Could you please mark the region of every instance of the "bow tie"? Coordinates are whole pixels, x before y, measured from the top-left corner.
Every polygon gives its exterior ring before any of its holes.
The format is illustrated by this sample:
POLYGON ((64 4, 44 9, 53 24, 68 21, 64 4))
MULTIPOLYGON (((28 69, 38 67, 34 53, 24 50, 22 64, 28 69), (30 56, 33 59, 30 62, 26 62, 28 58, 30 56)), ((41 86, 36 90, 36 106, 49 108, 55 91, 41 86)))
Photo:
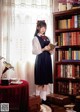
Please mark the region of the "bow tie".
POLYGON ((47 37, 45 36, 41 36, 42 39, 47 39, 47 37))

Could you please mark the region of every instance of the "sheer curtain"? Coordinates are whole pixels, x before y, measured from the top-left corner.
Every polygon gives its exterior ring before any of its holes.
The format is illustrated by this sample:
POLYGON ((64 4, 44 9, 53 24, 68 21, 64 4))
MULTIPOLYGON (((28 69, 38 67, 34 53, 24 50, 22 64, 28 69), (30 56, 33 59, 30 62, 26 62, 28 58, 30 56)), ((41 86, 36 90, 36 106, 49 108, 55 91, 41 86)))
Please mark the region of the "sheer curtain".
POLYGON ((0 30, 0 38, 1 36, 0 41, 1 39, 0 44, 1 42, 0 46, 1 52, 0 50, 0 55, 6 58, 6 60, 12 64, 14 66, 15 70, 15 71, 10 70, 7 74, 8 74, 8 77, 16 77, 18 78, 27 80, 29 82, 30 90, 30 94, 34 94, 33 93, 35 89, 34 82, 34 65, 35 57, 32 53, 32 40, 34 36, 34 33, 36 29, 36 24, 37 20, 45 20, 47 24, 47 30, 46 34, 51 40, 52 42, 53 35, 52 37, 53 33, 52 16, 52 0, 0 0, 1 3, 0 4, 1 5, 0 9, 1 13, 0 13, 1 18, 0 23, 1 23, 0 27, 1 32, 0 30))

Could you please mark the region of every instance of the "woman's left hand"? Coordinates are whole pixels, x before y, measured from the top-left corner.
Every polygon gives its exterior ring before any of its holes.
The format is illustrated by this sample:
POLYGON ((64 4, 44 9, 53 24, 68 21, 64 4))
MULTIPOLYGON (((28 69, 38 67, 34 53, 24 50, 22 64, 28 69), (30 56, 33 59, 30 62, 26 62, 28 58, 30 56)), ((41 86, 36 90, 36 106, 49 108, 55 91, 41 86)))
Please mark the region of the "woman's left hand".
POLYGON ((55 47, 54 49, 49 51, 50 54, 53 54, 55 50, 55 47))
POLYGON ((47 45, 47 48, 49 52, 50 50, 50 45, 47 45))

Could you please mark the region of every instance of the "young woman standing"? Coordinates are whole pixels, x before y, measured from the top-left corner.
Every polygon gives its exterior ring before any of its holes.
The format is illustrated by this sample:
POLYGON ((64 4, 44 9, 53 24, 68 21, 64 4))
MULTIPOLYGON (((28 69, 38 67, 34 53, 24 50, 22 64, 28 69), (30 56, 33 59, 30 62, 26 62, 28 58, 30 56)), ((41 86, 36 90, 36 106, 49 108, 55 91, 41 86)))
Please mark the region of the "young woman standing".
POLYGON ((50 42, 50 41, 48 37, 46 36, 45 35, 46 30, 47 26, 45 22, 46 21, 38 21, 37 24, 35 33, 34 37, 32 41, 33 51, 32 49, 33 54, 37 55, 36 56, 35 65, 34 72, 34 76, 36 88, 36 95, 40 95, 41 99, 42 99, 42 103, 45 103, 46 102, 47 88, 49 83, 53 83, 52 76, 52 66, 51 55, 50 44, 49 46, 50 42))

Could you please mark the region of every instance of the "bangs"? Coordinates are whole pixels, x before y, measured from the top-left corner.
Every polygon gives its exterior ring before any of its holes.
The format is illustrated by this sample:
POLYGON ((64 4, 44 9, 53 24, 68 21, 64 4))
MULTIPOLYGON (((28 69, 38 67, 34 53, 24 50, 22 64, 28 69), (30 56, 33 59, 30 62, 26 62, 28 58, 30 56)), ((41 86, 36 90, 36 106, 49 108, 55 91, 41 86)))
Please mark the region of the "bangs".
POLYGON ((37 27, 41 27, 39 28, 45 27, 46 29, 47 26, 45 22, 46 21, 39 21, 37 25, 37 27))

